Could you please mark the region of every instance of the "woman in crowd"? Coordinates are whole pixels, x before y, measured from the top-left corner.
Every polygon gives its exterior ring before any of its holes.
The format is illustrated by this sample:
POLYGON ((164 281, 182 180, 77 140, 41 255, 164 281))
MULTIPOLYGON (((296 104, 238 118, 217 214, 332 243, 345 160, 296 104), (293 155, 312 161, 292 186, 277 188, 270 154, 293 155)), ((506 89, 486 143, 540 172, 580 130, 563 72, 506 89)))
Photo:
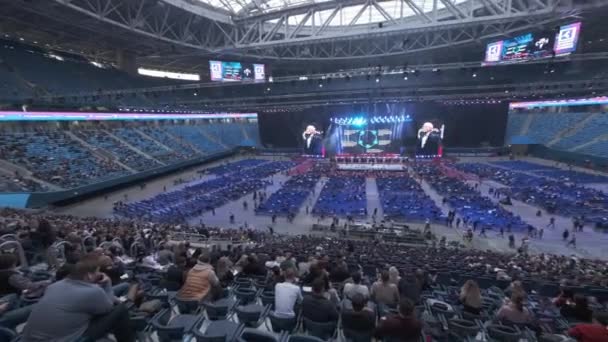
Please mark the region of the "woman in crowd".
POLYGON ((529 324, 533 322, 533 317, 529 310, 526 308, 524 306, 525 297, 520 293, 515 293, 511 298, 509 302, 504 304, 499 310, 496 316, 496 320, 501 321, 508 323, 523 324, 529 324))
POLYGON ((477 315, 481 314, 482 303, 482 299, 480 289, 477 283, 473 280, 467 280, 461 289, 459 298, 464 307, 464 311, 477 315))

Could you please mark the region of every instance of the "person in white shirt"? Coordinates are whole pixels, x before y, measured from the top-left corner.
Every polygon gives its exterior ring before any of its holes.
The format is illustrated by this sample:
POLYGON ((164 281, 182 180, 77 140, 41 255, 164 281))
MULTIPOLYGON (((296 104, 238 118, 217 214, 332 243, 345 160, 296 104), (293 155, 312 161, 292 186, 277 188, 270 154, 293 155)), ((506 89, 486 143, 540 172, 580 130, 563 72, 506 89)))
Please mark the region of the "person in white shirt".
POLYGON ((286 318, 295 317, 295 313, 294 308, 295 304, 303 299, 301 291, 299 286, 295 285, 296 280, 294 268, 289 268, 284 272, 285 282, 277 283, 275 286, 275 315, 279 317, 284 317, 286 318))
POLYGON ((343 291, 344 297, 347 299, 352 299, 355 294, 358 293, 362 295, 366 300, 370 298, 369 288, 361 283, 362 278, 360 272, 354 272, 351 276, 353 283, 345 283, 343 291))

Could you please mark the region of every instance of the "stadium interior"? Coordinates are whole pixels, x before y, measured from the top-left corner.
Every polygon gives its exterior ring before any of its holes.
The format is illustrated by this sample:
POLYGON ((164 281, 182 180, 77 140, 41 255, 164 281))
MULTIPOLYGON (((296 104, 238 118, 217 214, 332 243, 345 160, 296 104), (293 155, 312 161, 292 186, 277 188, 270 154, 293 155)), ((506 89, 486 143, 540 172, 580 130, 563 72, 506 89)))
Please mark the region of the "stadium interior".
POLYGON ((608 342, 608 51, 607 0, 0 0, 0 342, 317 342, 328 341, 353 342, 532 342, 555 341, 608 342))

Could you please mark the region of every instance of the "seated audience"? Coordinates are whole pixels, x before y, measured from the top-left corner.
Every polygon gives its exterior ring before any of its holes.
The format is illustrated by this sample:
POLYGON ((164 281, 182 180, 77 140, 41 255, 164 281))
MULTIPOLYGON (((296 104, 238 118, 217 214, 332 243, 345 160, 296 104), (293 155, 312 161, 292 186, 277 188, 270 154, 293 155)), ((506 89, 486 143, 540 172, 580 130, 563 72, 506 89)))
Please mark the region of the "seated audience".
POLYGON ((134 341, 134 335, 130 325, 129 315, 125 306, 121 304, 115 305, 115 298, 111 286, 111 281, 108 276, 100 272, 99 256, 89 254, 76 263, 72 271, 68 277, 49 286, 41 299, 34 307, 24 329, 23 342, 66 341, 74 341, 83 337, 93 341, 101 338, 109 333, 113 334, 117 342, 127 342, 134 341))
POLYGON ((295 284, 296 280, 295 269, 291 268, 285 269, 284 278, 285 278, 284 282, 277 283, 274 288, 275 294, 275 315, 279 317, 295 317, 295 313, 294 308, 297 303, 302 301, 302 295, 300 287, 295 284))
POLYGON ((482 303, 482 299, 480 290, 478 284, 473 280, 467 280, 463 286, 462 286, 459 298, 464 307, 464 311, 477 315, 481 314, 482 303))
POLYGON ((212 298, 216 298, 219 293, 220 283, 212 267, 209 263, 210 261, 209 256, 206 252, 200 255, 196 264, 193 268, 188 271, 184 284, 177 294, 178 299, 188 301, 201 301, 211 295, 212 298))
POLYGON ((325 281, 321 278, 317 278, 312 283, 312 294, 304 296, 302 304, 302 316, 314 322, 330 322, 338 320, 338 312, 336 306, 331 301, 326 298, 325 285, 325 281))
POLYGON ((389 338, 390 339, 397 339, 401 341, 416 341, 420 336, 422 329, 422 323, 415 317, 414 306, 412 302, 408 299, 405 298, 400 301, 398 308, 399 314, 381 318, 377 327, 374 333, 375 337, 379 339, 389 338))

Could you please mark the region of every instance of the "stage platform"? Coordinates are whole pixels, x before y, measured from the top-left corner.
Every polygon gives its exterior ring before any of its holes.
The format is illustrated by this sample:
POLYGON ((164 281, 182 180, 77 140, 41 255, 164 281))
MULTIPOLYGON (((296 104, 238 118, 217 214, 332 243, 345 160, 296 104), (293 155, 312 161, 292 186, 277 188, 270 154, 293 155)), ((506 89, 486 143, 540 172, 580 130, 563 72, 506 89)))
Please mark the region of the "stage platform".
POLYGON ((403 164, 358 164, 360 163, 354 164, 342 164, 338 163, 337 166, 337 170, 350 171, 403 171, 407 170, 407 166, 403 164))

